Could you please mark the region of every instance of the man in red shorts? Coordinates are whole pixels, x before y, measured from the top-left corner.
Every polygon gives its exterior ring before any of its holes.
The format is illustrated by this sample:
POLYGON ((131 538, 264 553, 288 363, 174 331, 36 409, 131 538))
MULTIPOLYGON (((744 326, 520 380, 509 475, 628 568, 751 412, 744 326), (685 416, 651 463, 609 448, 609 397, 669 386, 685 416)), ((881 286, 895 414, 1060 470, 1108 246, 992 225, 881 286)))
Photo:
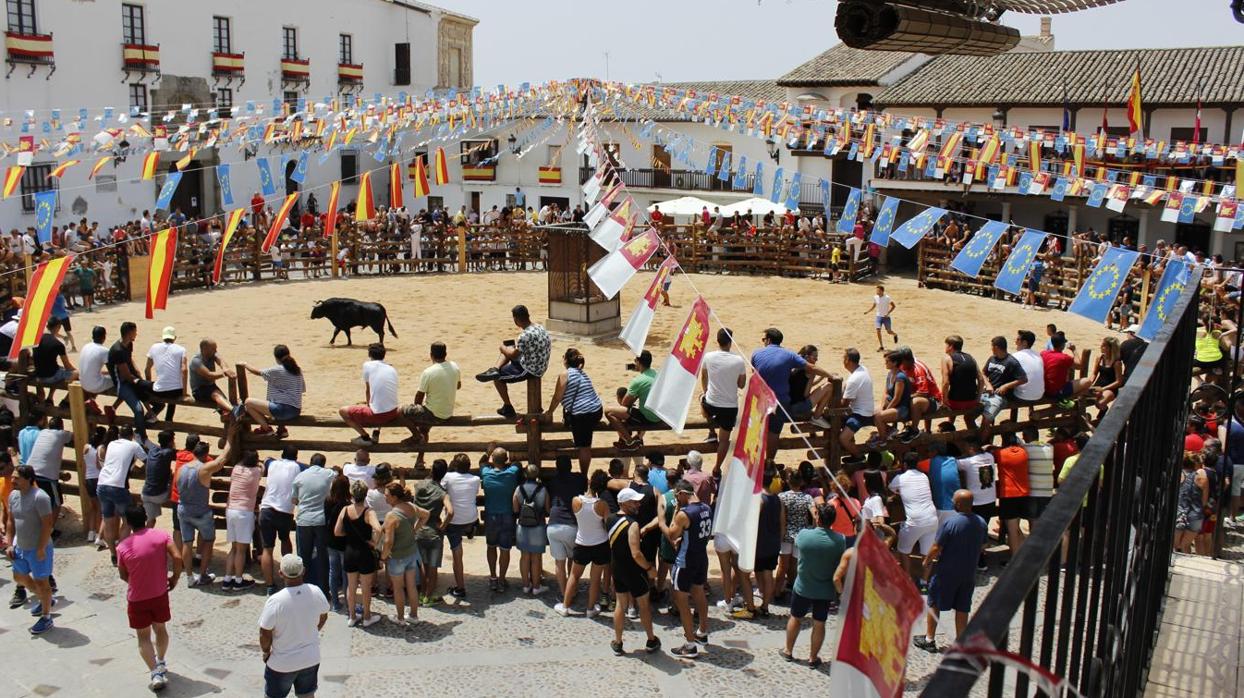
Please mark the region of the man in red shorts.
POLYGON ((365 402, 339 408, 339 413, 346 425, 356 430, 359 436, 351 441, 355 446, 366 448, 373 446, 379 435, 379 428, 369 436, 365 427, 378 427, 388 424, 397 418, 399 405, 398 376, 396 369, 384 361, 386 350, 382 344, 372 343, 368 348, 369 361, 363 364, 362 375, 365 386, 365 402))
POLYGON ((146 528, 146 513, 142 506, 133 504, 125 510, 125 518, 133 533, 117 545, 117 568, 121 579, 127 582, 127 610, 130 627, 136 631, 140 655, 150 670, 149 690, 161 691, 168 684, 165 658, 170 640, 165 625, 170 619, 169 591, 176 587, 183 567, 181 555, 167 532, 146 528), (172 574, 168 574, 170 558, 172 562, 172 574), (153 647, 152 629, 156 639, 153 647))

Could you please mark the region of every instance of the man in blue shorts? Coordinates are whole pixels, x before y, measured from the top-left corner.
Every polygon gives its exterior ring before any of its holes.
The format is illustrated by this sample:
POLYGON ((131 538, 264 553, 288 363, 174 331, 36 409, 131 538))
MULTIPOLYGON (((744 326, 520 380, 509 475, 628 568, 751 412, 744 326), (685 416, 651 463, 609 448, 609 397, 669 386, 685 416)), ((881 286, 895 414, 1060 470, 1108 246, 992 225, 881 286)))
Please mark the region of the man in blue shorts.
POLYGON ((708 639, 708 608, 705 590, 708 570, 707 544, 711 536, 712 516, 708 505, 698 500, 694 493, 694 486, 686 480, 681 480, 675 485, 674 490, 679 509, 668 528, 668 538, 676 547, 676 557, 672 575, 675 603, 679 611, 684 633, 685 644, 670 650, 675 656, 694 659, 706 650, 708 639), (699 621, 698 632, 695 627, 690 605, 693 601, 699 621))
POLYGON ((508 462, 510 454, 503 448, 495 448, 490 455, 488 463, 481 467, 480 474, 484 496, 484 516, 490 591, 503 592, 509 587, 506 578, 510 561, 510 552, 515 543, 516 533, 516 519, 513 509, 513 497, 519 481, 519 466, 508 462))
POLYGON ((926 636, 915 638, 914 645, 932 653, 938 652, 935 637, 940 611, 954 609, 956 636, 961 636, 968 621, 975 584, 975 564, 986 539, 987 529, 985 520, 972 512, 973 495, 969 490, 961 489, 954 493, 955 513, 940 524, 934 544, 923 560, 926 573, 936 562, 929 588, 928 601, 931 612, 927 615, 926 636))
POLYGON ((30 629, 31 634, 38 635, 51 630, 54 624, 51 615, 53 604, 50 580, 53 567, 53 545, 51 539, 53 522, 51 498, 35 485, 34 469, 27 464, 15 468, 12 492, 7 503, 6 540, 6 554, 11 559, 15 583, 29 590, 39 599, 31 614, 39 619, 30 629))
MULTIPOLYGON (((761 340, 764 346, 753 353, 751 359, 752 366, 774 393, 781 405, 769 418, 769 431, 771 435, 779 435, 791 410, 790 375, 795 369, 804 369, 809 377, 818 376, 830 380, 830 373, 807 361, 796 353, 781 346, 783 339, 783 333, 775 327, 771 327, 765 330, 761 340)), ((767 460, 772 461, 777 452, 778 438, 769 438, 767 460)))

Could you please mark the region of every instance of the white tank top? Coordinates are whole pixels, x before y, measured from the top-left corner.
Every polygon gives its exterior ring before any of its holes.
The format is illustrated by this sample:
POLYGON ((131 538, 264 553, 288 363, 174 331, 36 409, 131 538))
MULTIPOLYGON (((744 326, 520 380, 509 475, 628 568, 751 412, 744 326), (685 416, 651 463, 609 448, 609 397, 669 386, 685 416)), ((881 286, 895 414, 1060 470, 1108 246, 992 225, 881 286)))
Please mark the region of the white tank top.
POLYGON ((609 537, 604 525, 603 518, 597 515, 594 509, 594 504, 600 499, 584 494, 579 496, 581 507, 579 511, 574 514, 578 525, 575 540, 576 545, 593 546, 605 543, 609 537))

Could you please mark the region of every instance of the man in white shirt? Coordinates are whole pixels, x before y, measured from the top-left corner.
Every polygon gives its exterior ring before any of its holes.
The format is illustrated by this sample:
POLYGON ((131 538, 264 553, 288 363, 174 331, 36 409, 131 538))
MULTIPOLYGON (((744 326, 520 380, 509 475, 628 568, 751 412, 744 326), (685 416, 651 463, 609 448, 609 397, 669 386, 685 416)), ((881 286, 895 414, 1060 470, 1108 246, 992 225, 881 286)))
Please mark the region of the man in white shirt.
POLYGON ((1017 330, 1016 343, 1017 350, 1012 354, 1020 364, 1027 376, 1027 381, 1014 389, 1015 397, 1022 401, 1034 401, 1041 400, 1044 394, 1044 363, 1039 353, 1033 349, 1036 339, 1035 334, 1028 330, 1017 330))
POLYGON ((92 330, 92 341, 83 347, 79 354, 79 365, 80 383, 89 398, 113 389, 114 385, 111 377, 106 374, 105 367, 108 351, 106 344, 106 329, 102 326, 95 326, 92 330))
POLYGON ((854 463, 861 463, 865 460, 855 442, 855 433, 867 426, 872 426, 875 412, 875 401, 871 376, 865 367, 860 364, 861 358, 858 349, 851 347, 844 351, 843 365, 848 374, 844 382, 842 403, 838 406, 849 408, 850 412, 840 433, 840 442, 844 449, 851 455, 849 460, 854 463))
POLYGON ((327 619, 329 604, 320 587, 304 583, 305 566, 301 557, 291 553, 283 556, 280 561, 280 570, 286 588, 269 596, 259 618, 260 637, 259 642, 265 664, 265 696, 284 697, 292 690, 296 696, 313 696, 317 690, 320 659, 320 632, 327 619))
POLYGON ((379 432, 378 428, 369 436, 364 427, 380 427, 393 421, 398 415, 399 400, 398 389, 398 375, 396 369, 384 362, 386 350, 382 344, 372 343, 368 348, 369 360, 362 365, 362 376, 365 387, 365 402, 345 406, 339 409, 339 414, 347 426, 353 428, 359 435, 350 442, 359 447, 370 447, 378 440, 379 432))
POLYGON ((353 462, 343 464, 342 473, 348 480, 353 481, 357 480, 363 482, 370 490, 375 489, 374 475, 375 466, 370 465, 370 455, 368 450, 360 447, 356 452, 353 462))
POLYGON ((17 332, 22 314, 22 308, 18 308, 12 318, 0 326, 0 368, 8 368, 10 364, 8 357, 13 341, 15 341, 17 332))
POLYGON ((261 563, 269 597, 277 591, 274 581, 273 554, 278 536, 281 542, 282 554, 288 554, 292 547, 290 537, 295 528, 293 493, 293 482, 302 469, 297 460, 298 450, 292 446, 284 446, 280 459, 269 459, 266 465, 266 486, 260 506, 258 519, 263 549, 261 563))
POLYGON ((171 422, 175 412, 177 402, 184 397, 185 376, 187 375, 187 361, 185 348, 175 343, 176 332, 174 327, 168 326, 163 329, 161 342, 152 345, 147 354, 147 360, 144 372, 146 380, 153 382, 152 397, 157 401, 166 401, 164 421, 171 422))
POLYGON ((884 286, 878 284, 875 288, 876 293, 874 297, 872 306, 865 313, 874 312, 874 323, 876 336, 878 343, 878 351, 883 351, 884 347, 881 334, 883 327, 896 345, 899 338, 892 328, 891 314, 897 306, 886 292, 884 286))
POLYGON ((738 390, 745 386, 747 362, 741 355, 732 352, 732 334, 728 328, 719 328, 717 335, 718 350, 706 353, 703 359, 700 380, 703 396, 701 400, 702 411, 710 423, 709 441, 717 441, 717 466, 722 466, 728 453, 730 434, 738 420, 738 390))
POLYGON ((100 458, 102 463, 98 479, 97 491, 103 528, 104 540, 114 556, 121 532, 129 533, 122 528, 122 519, 125 509, 133 503, 128 486, 129 473, 136 460, 145 460, 147 454, 145 449, 134 437, 134 430, 129 424, 121 427, 118 438, 101 447, 100 458))
POLYGON ((480 514, 477 502, 481 481, 480 477, 470 472, 471 460, 464 454, 457 454, 450 464, 450 470, 440 482, 441 487, 446 491, 452 510, 452 515, 445 529, 446 540, 452 552, 455 586, 449 589, 451 595, 459 599, 465 598, 462 538, 478 523, 480 514))
POLYGON ((923 558, 929 551, 934 543, 938 524, 937 512, 932 499, 931 485, 927 476, 918 469, 919 453, 909 451, 903 455, 901 472, 889 479, 888 488, 901 497, 906 519, 899 530, 898 551, 913 578, 920 578, 922 574, 923 558), (917 542, 920 547, 918 556, 912 555, 917 542))

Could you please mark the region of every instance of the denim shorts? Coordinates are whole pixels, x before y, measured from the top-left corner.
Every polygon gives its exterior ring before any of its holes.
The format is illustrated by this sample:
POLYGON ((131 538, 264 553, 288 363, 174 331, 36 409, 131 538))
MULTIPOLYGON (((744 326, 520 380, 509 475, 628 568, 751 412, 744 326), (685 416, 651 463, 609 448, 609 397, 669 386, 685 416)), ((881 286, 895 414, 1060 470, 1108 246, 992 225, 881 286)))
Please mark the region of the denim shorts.
POLYGON ((992 392, 991 394, 982 395, 981 399, 982 409, 982 416, 991 422, 995 420, 998 415, 1007 405, 1007 397, 992 392))
POLYGON ((193 540, 197 531, 200 542, 211 542, 215 540, 216 533, 213 516, 211 512, 196 516, 187 513, 183 508, 179 511, 180 527, 183 542, 188 543, 193 540))
POLYGON ((444 536, 437 536, 435 540, 429 540, 419 539, 417 543, 419 554, 423 565, 432 568, 439 568, 442 562, 444 545, 444 536))
POLYGON ((319 664, 295 671, 289 672, 281 672, 265 667, 264 678, 265 683, 264 694, 267 698, 285 698, 293 689, 295 696, 305 696, 315 694, 318 688, 318 674, 319 664))
POLYGON ((485 535, 487 545, 499 547, 507 550, 515 546, 515 527, 516 523, 515 516, 509 513, 501 514, 485 514, 485 535))
POLYGON ((401 558, 391 557, 387 561, 386 566, 388 575, 392 577, 400 577, 410 570, 415 570, 418 574, 418 569, 420 565, 420 557, 417 550, 409 555, 401 558))
POLYGON ((97 490, 101 514, 104 518, 119 517, 123 516, 126 509, 133 502, 128 489, 107 485, 98 485, 97 490))

